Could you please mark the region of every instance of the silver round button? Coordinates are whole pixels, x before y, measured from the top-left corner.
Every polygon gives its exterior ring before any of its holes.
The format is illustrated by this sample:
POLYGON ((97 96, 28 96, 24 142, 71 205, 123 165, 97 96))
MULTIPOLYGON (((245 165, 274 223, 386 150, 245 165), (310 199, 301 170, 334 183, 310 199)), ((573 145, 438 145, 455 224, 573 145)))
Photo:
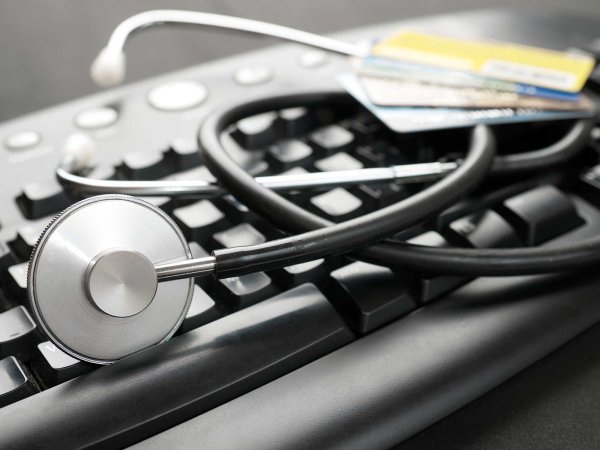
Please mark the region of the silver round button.
POLYGON ((242 85, 253 85, 260 84, 264 83, 268 81, 272 78, 274 73, 272 68, 266 65, 255 65, 253 66, 249 66, 243 67, 235 71, 233 77, 236 82, 242 85))
POLYGON ((30 130, 23 131, 17 132, 11 135, 5 140, 5 144, 6 148, 13 150, 18 150, 30 148, 36 146, 41 140, 41 136, 38 132, 30 130))
POLYGON ((165 111, 179 111, 189 109, 198 106, 206 99, 208 92, 205 86, 199 82, 189 81, 174 81, 159 86, 151 90, 148 95, 148 101, 154 108, 165 111))
POLYGON ((139 252, 127 250, 111 250, 102 253, 91 261, 86 272, 85 281, 86 290, 89 297, 100 310, 114 317, 128 317, 142 312, 152 301, 156 293, 158 282, 155 269, 151 261, 139 252))
POLYGON ((108 107, 99 107, 80 112, 75 118, 74 122, 76 126, 82 129, 94 129, 103 128, 112 125, 118 119, 118 113, 114 108, 108 107))
POLYGON ((300 55, 298 61, 299 65, 305 68, 315 68, 321 66, 325 64, 329 61, 330 55, 324 51, 320 50, 308 50, 300 55))

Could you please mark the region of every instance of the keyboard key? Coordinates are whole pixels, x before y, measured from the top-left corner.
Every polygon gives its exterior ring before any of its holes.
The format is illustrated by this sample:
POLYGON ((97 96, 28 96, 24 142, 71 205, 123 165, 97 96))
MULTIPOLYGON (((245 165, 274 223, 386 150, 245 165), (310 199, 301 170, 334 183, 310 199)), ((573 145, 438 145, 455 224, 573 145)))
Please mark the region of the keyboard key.
POLYGON ((9 300, 4 294, 4 293, 0 291, 0 313, 12 308, 14 305, 14 303, 10 301, 9 300))
POLYGON ((0 408, 37 393, 38 391, 30 373, 20 361, 14 357, 11 356, 0 360, 0 408))
POLYGON ((37 219, 60 212, 71 204, 71 199, 67 193, 57 181, 53 180, 45 183, 29 183, 24 186, 22 192, 16 199, 18 205, 24 216, 28 219, 37 219))
POLYGON ((521 247, 522 243, 515 231, 508 222, 502 218, 499 214, 491 210, 486 210, 479 213, 475 213, 463 218, 453 221, 445 230, 445 236, 453 245, 478 248, 506 248, 521 247))
POLYGON ((389 182, 391 183, 362 184, 353 189, 352 188, 352 193, 362 200, 363 202, 370 210, 383 208, 406 198, 410 193, 406 186, 396 182, 389 182))
POLYGON ((184 333, 218 319, 221 315, 217 308, 213 299, 201 288, 197 285, 195 285, 192 299, 190 307, 182 324, 178 332, 178 334, 184 333))
POLYGON ((279 111, 279 116, 278 123, 284 134, 289 137, 294 137, 308 132, 316 125, 316 119, 310 110, 304 107, 293 107, 279 111))
POLYGON ((27 311, 24 306, 18 306, 0 314, 0 359, 12 355, 17 357, 24 361, 29 360, 35 344, 37 340, 35 323, 27 311))
MULTIPOLYGON (((282 193, 281 194, 290 200, 297 204, 302 204, 309 200, 311 194, 311 190, 299 190, 295 191, 290 191, 282 193)), ((294 167, 290 169, 281 173, 281 175, 296 174, 305 174, 309 173, 305 168, 301 167, 294 167)))
POLYGON ((347 151, 351 150, 354 143, 354 136, 351 132, 340 126, 333 124, 321 128, 313 132, 309 136, 310 140, 323 155, 329 155, 336 152, 347 151))
POLYGON ((168 213, 171 213, 174 207, 174 201, 171 197, 165 196, 155 196, 151 197, 147 197, 143 199, 157 207, 168 213))
POLYGON ((294 174, 304 174, 309 173, 309 171, 302 167, 301 167, 295 166, 297 167, 293 167, 281 173, 281 175, 294 174))
POLYGON ((188 243, 193 258, 201 258, 209 256, 209 253, 201 246, 196 242, 193 241, 188 243))
POLYGON ((173 174, 169 176, 164 179, 171 180, 185 181, 192 180, 202 180, 210 182, 215 182, 216 178, 212 174, 206 166, 202 165, 197 167, 173 174))
POLYGON ((230 195, 227 195, 214 200, 215 205, 220 209, 231 222, 236 223, 243 222, 254 223, 260 218, 257 214, 249 210, 249 208, 234 197, 230 195))
MULTIPOLYGON (((228 195, 215 200, 214 203, 224 214, 231 223, 245 223, 250 225, 255 228, 257 232, 268 239, 275 239, 283 234, 278 230, 269 222, 264 219, 245 205, 231 195, 228 195)), ((213 240, 209 245, 211 249, 217 248, 221 248, 223 244, 218 244, 213 240)))
POLYGON ((600 67, 596 66, 596 67, 591 73, 587 82, 587 85, 591 88, 596 91, 600 90, 600 67))
POLYGON ((579 216, 571 199, 556 187, 548 185, 539 187, 505 200, 498 209, 499 213, 514 227, 521 238, 526 245, 537 245, 561 235, 583 224, 584 220, 579 216))
MULTIPOLYGON (((597 207, 600 207, 600 164, 587 170, 581 175, 577 184, 578 193, 597 207)), ((600 132, 600 128, 596 129, 600 132)))
POLYGON ((263 272, 256 272, 236 277, 217 280, 212 284, 211 296, 218 301, 223 303, 232 311, 247 307, 274 295, 277 291, 270 277, 263 272))
POLYGON ((322 284, 327 275, 327 264, 324 259, 320 259, 311 261, 269 271, 269 274, 277 285, 281 288, 285 289, 305 283, 311 283, 318 286, 322 284))
POLYGON ((7 270, 10 266, 14 265, 18 262, 16 257, 8 245, 4 242, 0 240, 0 281, 4 281, 8 275, 7 270))
POLYGON ((290 139, 286 140, 283 140, 269 147, 267 155, 272 166, 277 170, 283 170, 295 166, 305 166, 310 163, 313 152, 312 148, 304 142, 296 139, 290 139))
POLYGON ((33 248, 37 242, 40 235, 53 218, 47 217, 34 221, 28 221, 23 225, 17 229, 17 235, 14 241, 12 241, 12 246, 20 259, 25 260, 29 260, 33 248))
MULTIPOLYGON (((193 258, 203 258, 211 255, 205 250, 205 249, 196 242, 193 241, 188 243, 193 258)), ((211 277, 204 276, 195 278, 195 283, 205 289, 209 286, 212 279, 211 277)))
POLYGON ((575 52, 580 52, 584 54, 588 54, 594 56, 598 61, 600 58, 600 39, 596 38, 588 42, 583 42, 578 45, 577 48, 569 49, 575 52))
POLYGON ((183 138, 175 139, 171 142, 167 151, 165 154, 165 158, 169 161, 176 172, 188 170, 198 166, 201 164, 201 160, 198 149, 198 144, 195 138, 191 138, 187 139, 183 138))
POLYGON ((53 344, 52 342, 46 341, 37 345, 32 361, 32 368, 39 379, 41 379, 45 387, 51 387, 67 381, 94 370, 94 365, 83 362, 67 354, 53 344))
POLYGON ((348 114, 342 110, 346 108, 337 108, 336 105, 327 105, 323 104, 312 108, 312 111, 315 116, 317 122, 321 126, 328 125, 338 121, 343 117, 344 117, 348 114))
MULTIPOLYGON (((409 162, 409 158, 402 152, 399 149, 385 141, 376 141, 366 145, 361 145, 357 147, 354 153, 356 157, 368 166, 376 166, 380 167, 403 164, 409 162)), ((418 162, 413 160, 412 162, 418 162)))
MULTIPOLYGON (((468 278, 455 276, 428 274, 403 273, 401 277, 407 284, 413 297, 422 303, 428 302, 459 287, 467 282, 468 278)), ((442 235, 434 231, 429 231, 407 241, 413 244, 445 248, 452 246, 442 235)))
POLYGON ((28 305, 27 282, 28 262, 24 262, 8 267, 8 276, 4 283, 7 294, 16 299, 17 299, 20 304, 28 305))
POLYGON ((188 239, 195 241, 202 245, 216 232, 227 228, 228 223, 222 212, 218 209, 209 201, 202 200, 187 206, 174 209, 173 215, 188 239))
POLYGON ((357 146, 355 153, 359 159, 365 163, 370 166, 385 166, 385 162, 386 158, 384 153, 377 151, 375 147, 370 145, 363 145, 358 147, 357 146))
POLYGON ((262 148, 274 142, 279 136, 279 132, 276 123, 278 117, 275 112, 268 112, 245 118, 237 122, 235 131, 232 133, 232 137, 245 149, 249 150, 262 148))
POLYGON ((372 115, 368 115, 349 120, 348 125, 353 133, 354 133, 358 142, 362 144, 371 143, 376 139, 380 139, 386 128, 379 121, 375 120, 372 115))
MULTIPOLYGON (((221 141, 223 146, 227 151, 230 157, 242 168, 251 175, 256 176, 263 174, 269 169, 269 165, 264 156, 265 151, 249 151, 241 147, 231 134, 222 134, 221 141)), ((270 145, 273 142, 269 142, 270 145)))
POLYGON ((363 169, 364 165, 361 162, 354 158, 350 155, 346 153, 337 153, 333 155, 316 161, 314 164, 317 169, 324 171, 351 170, 363 169))
POLYGON ((362 205, 361 200, 342 188, 335 188, 335 189, 319 195, 312 197, 310 201, 318 210, 321 214, 324 213, 330 218, 334 220, 344 220, 356 214, 362 205))
POLYGON ((214 234, 212 240, 214 244, 215 248, 231 247, 235 247, 260 244, 265 242, 266 240, 265 236, 257 230, 251 225, 246 223, 242 223, 231 228, 214 234))
POLYGON ((84 175, 88 178, 100 180, 111 180, 116 179, 116 171, 114 166, 106 164, 97 165, 84 175))
POLYGON ((353 329, 361 333, 367 333, 415 309, 417 305, 408 293, 406 286, 399 280, 389 268, 361 262, 356 262, 332 272, 325 291, 326 295, 346 319, 353 329))
POLYGON ((171 170, 161 151, 154 151, 146 150, 132 153, 129 153, 124 156, 122 165, 120 169, 125 178, 131 180, 153 180, 165 177, 171 172, 171 170))

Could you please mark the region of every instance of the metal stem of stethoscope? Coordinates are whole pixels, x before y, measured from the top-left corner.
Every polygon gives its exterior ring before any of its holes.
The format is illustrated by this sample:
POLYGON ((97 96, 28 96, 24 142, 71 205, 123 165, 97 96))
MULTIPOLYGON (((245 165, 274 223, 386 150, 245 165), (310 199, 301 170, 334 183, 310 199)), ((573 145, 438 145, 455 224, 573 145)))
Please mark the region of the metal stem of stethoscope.
POLYGON ((158 264, 154 266, 158 282, 159 282, 190 278, 200 276, 213 274, 216 266, 216 259, 213 255, 201 258, 197 258, 173 263, 158 264))
MULTIPOLYGON (((281 175, 257 177, 256 181, 269 189, 286 192, 309 189, 326 189, 364 183, 397 181, 401 183, 413 183, 435 181, 458 167, 457 162, 434 162, 418 164, 399 165, 382 168, 375 168, 281 175)), ((78 194, 101 194, 110 193, 143 196, 192 196, 198 198, 213 198, 228 194, 225 190, 215 182, 203 180, 126 181, 92 179, 72 173, 64 168, 58 167, 56 173, 59 181, 71 191, 78 194)))

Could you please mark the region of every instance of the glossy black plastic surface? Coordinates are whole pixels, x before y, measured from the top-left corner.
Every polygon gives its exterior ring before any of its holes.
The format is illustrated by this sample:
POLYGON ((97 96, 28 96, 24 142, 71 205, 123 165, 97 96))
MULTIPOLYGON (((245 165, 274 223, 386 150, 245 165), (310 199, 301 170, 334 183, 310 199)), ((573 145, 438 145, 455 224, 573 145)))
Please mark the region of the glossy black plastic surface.
POLYGON ((84 376, 40 393, 30 403, 27 399, 0 409, 0 447, 35 448, 38 444, 48 448, 80 447, 94 445, 124 446, 202 413, 308 363, 350 342, 354 337, 329 303, 313 285, 305 284, 211 324, 177 337, 166 343, 84 376))

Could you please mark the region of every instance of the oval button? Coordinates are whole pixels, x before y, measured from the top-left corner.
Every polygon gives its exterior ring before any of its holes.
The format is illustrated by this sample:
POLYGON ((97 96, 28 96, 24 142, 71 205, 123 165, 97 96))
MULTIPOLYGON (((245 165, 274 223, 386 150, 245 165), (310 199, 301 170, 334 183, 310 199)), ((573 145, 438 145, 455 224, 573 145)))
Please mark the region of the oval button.
POLYGON ((300 66, 307 68, 315 68, 321 66, 325 64, 329 61, 330 55, 324 51, 320 50, 308 50, 300 55, 298 61, 300 66))
POLYGON ((107 107, 100 107, 87 110, 80 113, 75 117, 75 125, 82 129, 96 129, 106 127, 116 122, 118 115, 117 111, 113 108, 107 107))
POLYGON ((270 80, 273 76, 273 70, 271 67, 264 65, 256 65, 254 66, 249 66, 243 67, 237 70, 234 74, 234 80, 238 83, 242 85, 254 85, 264 83, 270 80))
POLYGON ((5 146, 9 149, 14 150, 18 150, 25 149, 33 147, 38 144, 41 140, 41 136, 38 132, 31 130, 17 132, 9 136, 5 141, 5 146))
POLYGON ((206 98, 208 93, 206 87, 202 84, 198 82, 188 81, 174 81, 159 86, 151 90, 148 95, 148 101, 154 108, 165 111, 179 111, 189 109, 200 105, 206 98))

